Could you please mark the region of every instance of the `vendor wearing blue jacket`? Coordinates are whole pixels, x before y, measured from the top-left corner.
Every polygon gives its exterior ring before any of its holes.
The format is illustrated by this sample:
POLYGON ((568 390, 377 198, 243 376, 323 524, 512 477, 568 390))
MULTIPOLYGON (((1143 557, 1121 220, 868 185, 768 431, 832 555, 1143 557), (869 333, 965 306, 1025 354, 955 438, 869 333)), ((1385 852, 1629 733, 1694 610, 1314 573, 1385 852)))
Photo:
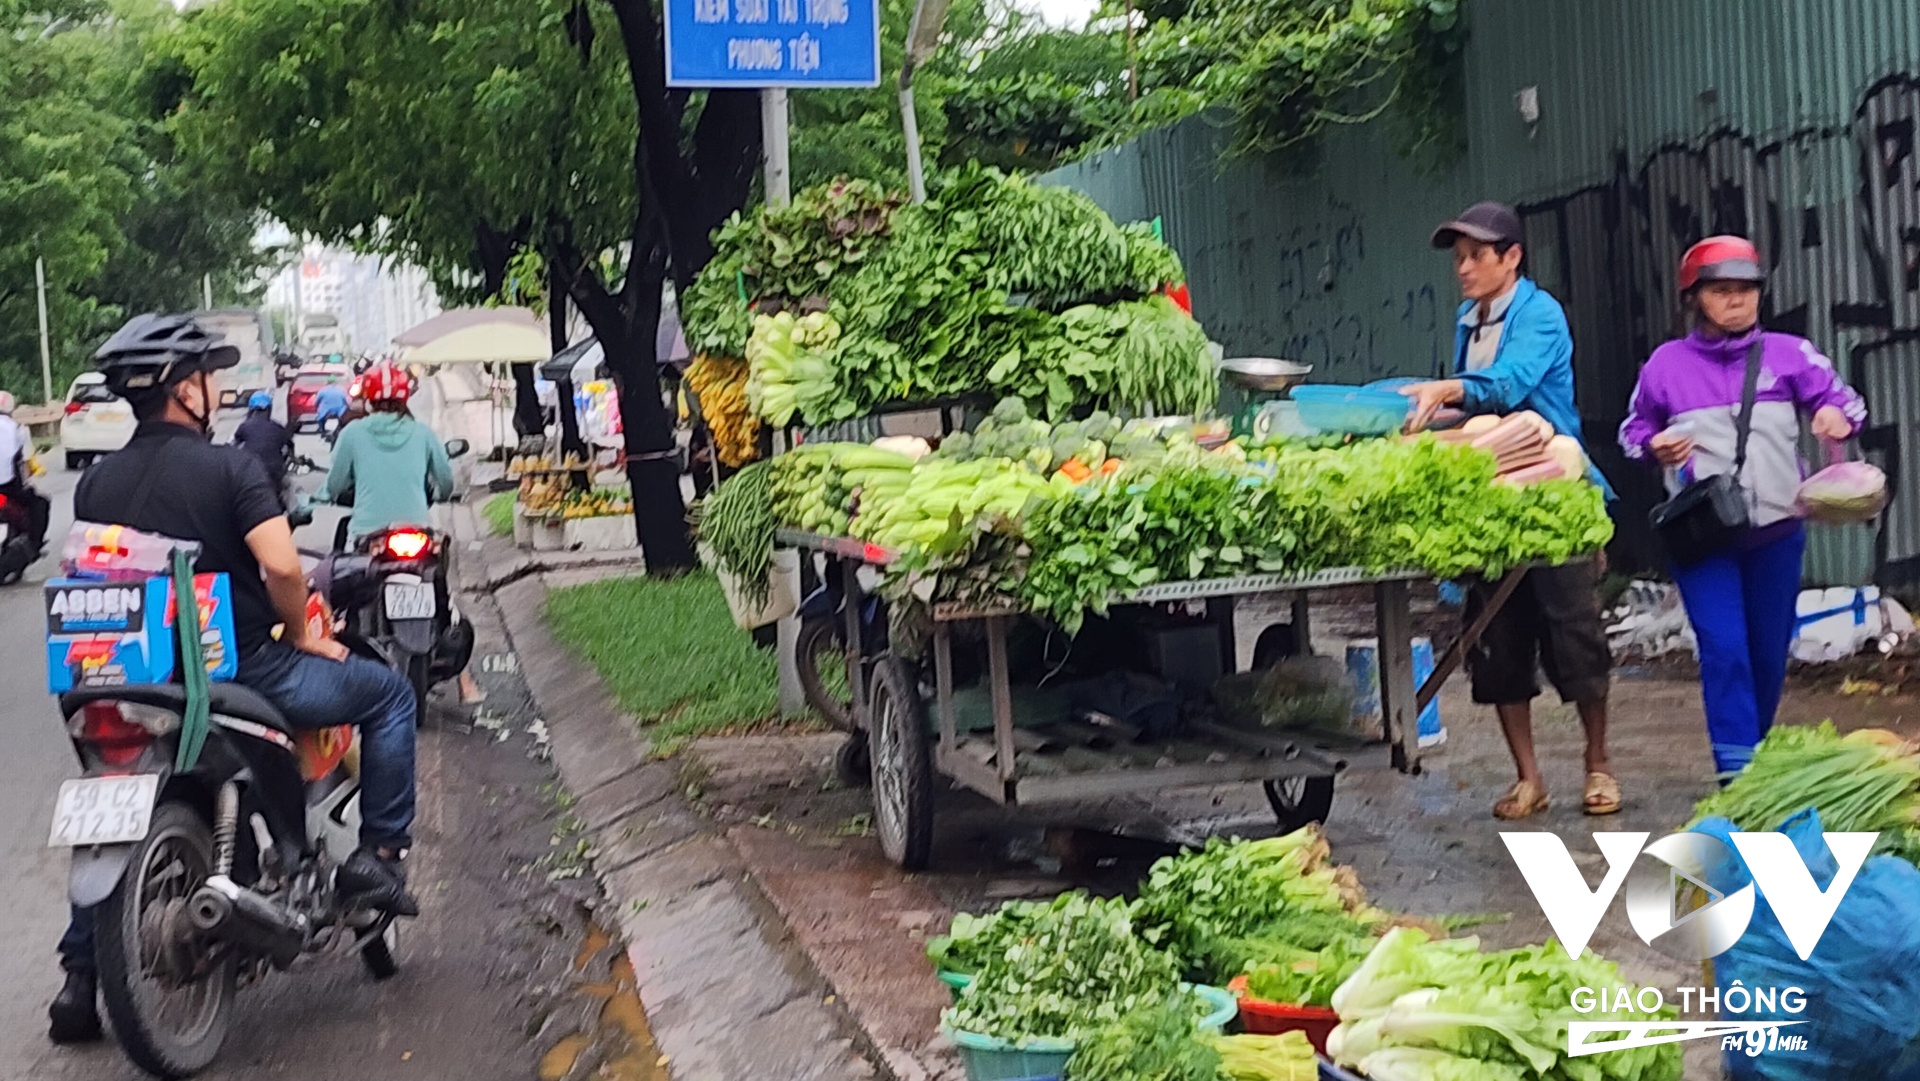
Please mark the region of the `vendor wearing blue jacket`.
MULTIPOLYGON (((1402 392, 1415 399, 1408 429, 1421 430, 1441 406, 1456 405, 1471 413, 1537 412, 1561 433, 1579 440, 1582 433, 1574 395, 1573 344, 1562 305, 1523 273, 1525 226, 1512 208, 1491 202, 1478 204, 1434 231, 1433 246, 1451 250, 1463 295, 1455 336, 1455 378, 1407 385, 1402 392)), ((1541 691, 1535 671, 1542 667, 1564 701, 1575 703, 1586 734, 1584 811, 1591 816, 1618 812, 1622 800, 1606 750, 1606 707, 1612 662, 1598 602, 1598 562, 1531 570, 1488 626, 1468 658, 1474 701, 1494 706, 1517 768, 1518 780, 1495 804, 1493 814, 1503 820, 1523 819, 1548 809, 1547 788, 1533 749, 1530 702, 1541 691)), ((1469 590, 1465 619, 1470 625, 1489 601, 1494 584, 1478 583, 1469 590)), ((1597 470, 1591 478, 1613 497, 1597 470)))

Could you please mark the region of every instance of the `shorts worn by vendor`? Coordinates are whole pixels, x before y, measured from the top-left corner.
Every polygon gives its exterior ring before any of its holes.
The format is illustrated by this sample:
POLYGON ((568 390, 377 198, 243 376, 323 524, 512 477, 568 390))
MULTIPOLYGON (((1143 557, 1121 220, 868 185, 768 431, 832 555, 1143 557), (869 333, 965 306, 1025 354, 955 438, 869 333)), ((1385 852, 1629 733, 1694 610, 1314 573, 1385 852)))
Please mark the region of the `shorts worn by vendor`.
MULTIPOLYGON (((1541 669, 1565 703, 1602 703, 1608 696, 1612 658, 1604 630, 1597 593, 1598 567, 1592 560, 1530 570, 1503 607, 1494 616, 1467 657, 1473 701, 1489 706, 1528 703, 1541 692, 1539 673, 1541 669)), ((1498 579, 1475 584, 1468 592, 1465 619, 1470 626, 1484 610, 1499 586, 1498 579)))

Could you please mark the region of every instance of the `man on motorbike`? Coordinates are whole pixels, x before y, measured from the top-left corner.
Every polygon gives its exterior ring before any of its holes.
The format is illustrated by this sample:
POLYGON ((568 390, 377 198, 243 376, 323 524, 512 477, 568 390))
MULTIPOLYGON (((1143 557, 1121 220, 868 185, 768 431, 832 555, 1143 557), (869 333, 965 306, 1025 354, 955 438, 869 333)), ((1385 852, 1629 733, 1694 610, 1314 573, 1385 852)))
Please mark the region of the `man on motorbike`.
POLYGON ((347 389, 339 383, 330 383, 320 388, 314 397, 315 419, 318 430, 324 435, 328 435, 331 420, 333 433, 330 439, 337 438, 338 432, 347 423, 351 402, 347 389))
MULTIPOLYGON (((134 318, 97 352, 94 360, 115 393, 129 401, 140 423, 127 447, 94 465, 74 491, 76 519, 121 525, 200 544, 196 571, 230 576, 239 660, 237 680, 265 697, 295 726, 358 725, 362 747, 361 846, 335 872, 340 891, 396 915, 417 915, 418 905, 407 892, 402 864, 414 815, 414 705, 408 682, 380 663, 350 654, 340 642, 309 636, 306 618, 308 583, 276 490, 252 455, 209 442, 218 395, 213 372, 235 365, 239 354, 184 315, 145 315, 134 318)), ((99 1039, 91 910, 77 909, 59 947, 67 981, 49 1009, 54 1042, 99 1039)))
POLYGON ((429 427, 412 417, 408 405, 412 385, 407 373, 388 361, 372 368, 361 379, 362 392, 369 404, 369 416, 341 431, 322 497, 343 503, 350 499, 353 509, 349 527, 351 535, 361 538, 393 525, 428 525, 430 501, 445 501, 454 495, 454 478, 446 449, 429 427))
POLYGON ((257 390, 249 399, 249 413, 236 430, 233 441, 234 445, 246 451, 260 461, 276 491, 282 491, 294 450, 294 439, 288 429, 273 419, 271 393, 257 390))
POLYGON ((11 393, 0 390, 0 495, 10 501, 18 501, 26 510, 27 532, 35 551, 44 551, 51 504, 28 484, 27 458, 32 446, 29 431, 12 418, 17 403, 11 393))

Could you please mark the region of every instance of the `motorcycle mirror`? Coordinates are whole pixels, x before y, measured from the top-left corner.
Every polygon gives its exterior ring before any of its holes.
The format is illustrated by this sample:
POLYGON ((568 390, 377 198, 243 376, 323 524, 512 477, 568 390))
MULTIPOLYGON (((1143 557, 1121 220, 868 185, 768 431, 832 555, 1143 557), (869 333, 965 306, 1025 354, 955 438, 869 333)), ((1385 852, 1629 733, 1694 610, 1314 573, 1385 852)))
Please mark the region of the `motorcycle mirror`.
POLYGON ((445 447, 448 458, 458 458, 468 453, 472 447, 469 441, 464 439, 454 439, 446 443, 445 447))

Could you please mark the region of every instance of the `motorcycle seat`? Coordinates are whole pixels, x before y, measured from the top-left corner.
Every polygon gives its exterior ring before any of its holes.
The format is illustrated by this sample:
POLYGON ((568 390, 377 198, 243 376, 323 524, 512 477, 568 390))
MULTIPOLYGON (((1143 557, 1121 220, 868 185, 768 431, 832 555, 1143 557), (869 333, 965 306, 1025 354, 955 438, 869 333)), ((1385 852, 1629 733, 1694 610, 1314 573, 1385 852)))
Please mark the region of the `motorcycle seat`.
MULTIPOLYGON (((63 716, 71 716, 87 703, 107 700, 127 701, 178 711, 186 709, 185 687, 177 684, 149 684, 113 687, 85 688, 62 693, 59 700, 63 716)), ((240 684, 223 682, 210 684, 209 710, 213 713, 261 724, 292 736, 296 731, 269 701, 256 692, 240 684)))

